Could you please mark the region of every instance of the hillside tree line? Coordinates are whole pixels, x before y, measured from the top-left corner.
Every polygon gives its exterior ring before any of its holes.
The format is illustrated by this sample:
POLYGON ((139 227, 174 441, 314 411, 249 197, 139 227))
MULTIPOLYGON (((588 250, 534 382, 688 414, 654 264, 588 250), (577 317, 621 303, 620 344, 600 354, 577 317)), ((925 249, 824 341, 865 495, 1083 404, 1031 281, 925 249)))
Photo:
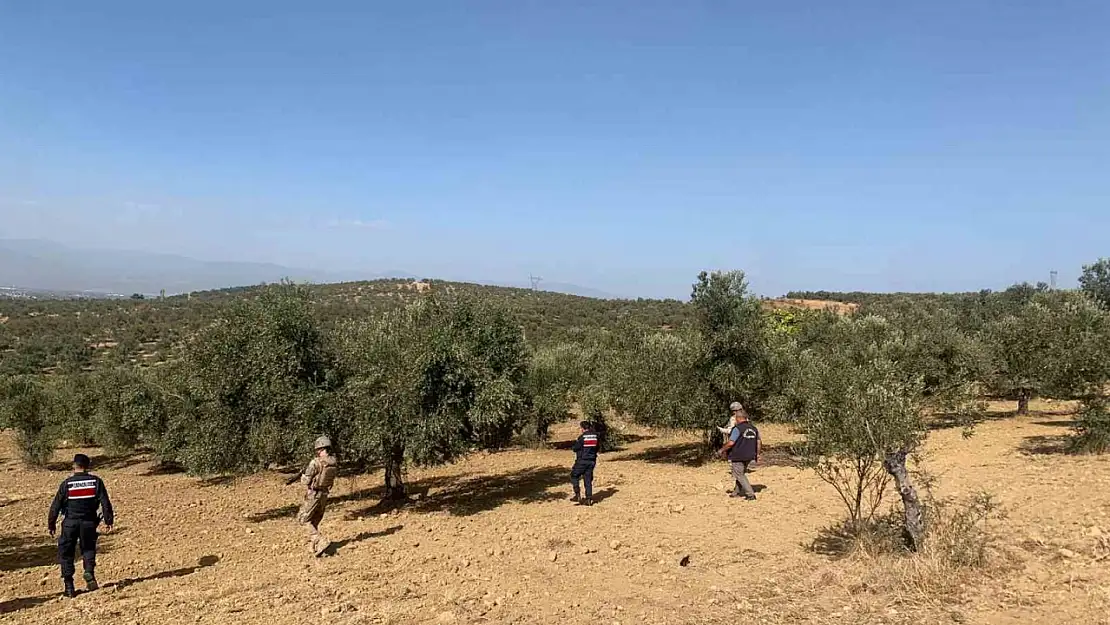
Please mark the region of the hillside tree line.
POLYGON ((687 302, 594 302, 583 298, 439 287, 417 295, 391 284, 371 292, 284 283, 181 300, 31 304, 0 326, 3 377, 0 381, 0 426, 15 430, 25 461, 43 465, 60 442, 103 446, 114 453, 148 448, 158 460, 199 474, 254 471, 296 462, 318 434, 329 434, 345 462, 366 470, 383 469, 385 497, 405 498, 405 468, 445 463, 476 450, 545 443, 551 426, 578 410, 599 426, 604 450, 621 445, 613 419, 664 429, 700 431, 708 452, 721 444, 722 413, 730 401, 741 401, 755 419, 790 422, 806 437, 800 455, 842 498, 850 525, 862 527, 874 516, 889 483, 901 497, 906 544, 917 549, 924 540, 927 516, 907 465, 937 418, 973 425, 986 398, 1012 401, 1015 413, 1025 413, 1034 397, 1078 400, 1073 450, 1102 452, 1110 448, 1106 391, 1110 378, 1110 260, 1086 266, 1079 291, 1021 284, 995 294, 856 296, 861 308, 848 316, 821 310, 767 310, 738 271, 699 274, 687 302), (135 356, 152 343, 169 346, 158 358, 135 356), (359 297, 381 304, 369 311, 359 297))

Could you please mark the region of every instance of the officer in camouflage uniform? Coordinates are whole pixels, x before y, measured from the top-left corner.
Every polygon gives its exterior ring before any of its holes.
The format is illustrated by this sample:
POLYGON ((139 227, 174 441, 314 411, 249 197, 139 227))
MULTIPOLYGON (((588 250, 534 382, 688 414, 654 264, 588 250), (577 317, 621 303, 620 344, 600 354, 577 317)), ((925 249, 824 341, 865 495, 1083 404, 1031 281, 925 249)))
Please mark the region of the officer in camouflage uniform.
POLYGON ((319 526, 326 508, 327 497, 337 474, 337 462, 331 451, 331 441, 327 436, 321 436, 314 442, 315 455, 301 474, 291 479, 289 485, 298 480, 307 487, 305 497, 297 516, 297 521, 307 529, 311 548, 316 557, 322 556, 331 544, 319 531, 319 526))

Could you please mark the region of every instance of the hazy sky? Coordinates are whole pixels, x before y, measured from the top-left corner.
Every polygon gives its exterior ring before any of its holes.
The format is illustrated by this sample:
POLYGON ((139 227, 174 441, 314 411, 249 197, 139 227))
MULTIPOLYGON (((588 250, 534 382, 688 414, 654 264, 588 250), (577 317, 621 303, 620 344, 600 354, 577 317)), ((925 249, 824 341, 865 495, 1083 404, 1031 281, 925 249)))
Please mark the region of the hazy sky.
POLYGON ((47 238, 68 243, 180 253, 206 259, 267 261, 330 269, 404 270, 448 278, 526 280, 529 272, 627 295, 686 297, 699 269, 744 268, 757 291, 774 296, 790 289, 963 290, 1045 279, 1057 268, 1063 285, 1073 284, 1081 264, 1110 254, 1110 6, 1105 0, 884 2, 571 1, 375 2, 356 1, 0 2, 0 237, 47 238))

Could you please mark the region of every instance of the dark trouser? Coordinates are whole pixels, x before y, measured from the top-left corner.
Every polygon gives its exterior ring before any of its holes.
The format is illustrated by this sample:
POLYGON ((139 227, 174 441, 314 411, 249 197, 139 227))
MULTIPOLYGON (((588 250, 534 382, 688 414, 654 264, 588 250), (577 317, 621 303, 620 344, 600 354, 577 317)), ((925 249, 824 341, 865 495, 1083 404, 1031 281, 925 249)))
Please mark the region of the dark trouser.
POLYGON ((59 560, 63 579, 72 579, 75 572, 75 553, 79 542, 80 544, 84 571, 88 574, 93 574, 95 567, 96 548, 98 535, 96 522, 63 522, 58 542, 59 560))
POLYGON ((579 480, 583 480, 585 487, 585 495, 587 499, 592 499, 592 494, 593 472, 595 465, 594 463, 577 463, 573 466, 571 474, 574 496, 579 498, 580 494, 579 480))

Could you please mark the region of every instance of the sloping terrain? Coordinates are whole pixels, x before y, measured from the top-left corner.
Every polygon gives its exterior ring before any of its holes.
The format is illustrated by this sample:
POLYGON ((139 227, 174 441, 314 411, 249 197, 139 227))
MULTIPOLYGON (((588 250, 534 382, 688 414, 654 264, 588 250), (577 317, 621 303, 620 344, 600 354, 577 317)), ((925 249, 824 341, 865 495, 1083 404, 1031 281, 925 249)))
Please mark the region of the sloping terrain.
POLYGON ((990 420, 965 440, 958 428, 936 430, 929 439, 925 465, 938 479, 939 495, 964 495, 987 489, 1001 502, 1008 516, 995 524, 1002 565, 952 582, 959 587, 950 597, 921 596, 920 572, 880 560, 824 555, 810 548, 816 537, 842 514, 834 492, 811 472, 795 466, 784 444, 792 438, 783 426, 764 426, 766 454, 751 479, 761 491, 756 502, 729 499, 726 465, 699 462, 694 438, 635 429, 625 450, 603 455, 596 472, 597 506, 585 508, 568 503, 571 424, 557 429, 554 448, 477 455, 451 466, 413 471, 408 478, 417 503, 394 511, 378 501, 380 474, 343 477, 321 528, 335 543, 334 556, 314 560, 293 517, 300 492, 273 473, 232 480, 158 474, 147 457, 95 457, 95 471, 106 479, 118 512, 117 532, 104 538, 99 571, 102 591, 62 600, 54 547, 45 530, 46 509, 74 450, 59 451, 56 471, 27 471, 17 464, 9 435, 0 446, 0 613, 10 623, 345 623, 822 623, 1052 623, 1107 624, 1110 595, 1106 537, 1110 535, 1110 465, 1104 458, 1060 456, 1056 446, 1068 417, 1042 412, 1028 418, 990 420))

